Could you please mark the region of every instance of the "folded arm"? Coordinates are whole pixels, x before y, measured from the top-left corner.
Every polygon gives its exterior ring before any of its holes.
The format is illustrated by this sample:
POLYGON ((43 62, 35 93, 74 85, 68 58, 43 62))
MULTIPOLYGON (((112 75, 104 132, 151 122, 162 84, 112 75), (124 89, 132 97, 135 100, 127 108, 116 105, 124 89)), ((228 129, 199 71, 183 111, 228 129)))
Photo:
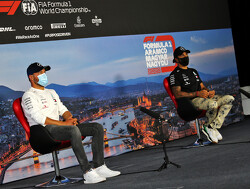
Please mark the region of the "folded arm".
POLYGON ((181 86, 173 86, 172 89, 172 91, 176 99, 180 98, 185 97, 191 98, 196 97, 196 92, 187 92, 181 91, 181 86))

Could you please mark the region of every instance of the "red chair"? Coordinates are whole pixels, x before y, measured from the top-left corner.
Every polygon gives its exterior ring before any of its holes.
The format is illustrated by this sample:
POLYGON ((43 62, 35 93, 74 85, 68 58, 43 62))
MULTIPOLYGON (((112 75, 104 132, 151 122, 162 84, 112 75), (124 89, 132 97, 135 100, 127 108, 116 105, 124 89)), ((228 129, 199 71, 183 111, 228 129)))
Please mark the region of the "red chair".
POLYGON ((166 90, 173 102, 177 111, 177 112, 181 119, 182 119, 185 121, 190 121, 195 120, 197 132, 198 139, 196 140, 194 144, 187 147, 202 146, 211 144, 211 142, 209 141, 203 141, 200 134, 200 127, 198 122, 198 118, 204 117, 206 113, 206 110, 199 110, 196 108, 194 106, 189 98, 182 98, 176 99, 175 96, 174 96, 169 83, 169 77, 166 77, 163 82, 164 86, 166 90))
MULTIPOLYGON (((23 127, 29 139, 30 144, 34 151, 38 152, 41 154, 53 153, 52 154, 55 171, 55 177, 49 181, 46 182, 41 184, 36 185, 35 187, 49 187, 61 185, 64 185, 68 183, 74 183, 83 180, 83 178, 68 178, 60 174, 59 162, 58 161, 57 150, 71 146, 70 141, 57 141, 52 138, 47 130, 42 126, 34 126, 30 127, 28 122, 24 114, 23 110, 21 106, 21 98, 17 98, 13 103, 13 109, 16 116, 23 127)), ((86 137, 82 137, 83 140, 86 137)))

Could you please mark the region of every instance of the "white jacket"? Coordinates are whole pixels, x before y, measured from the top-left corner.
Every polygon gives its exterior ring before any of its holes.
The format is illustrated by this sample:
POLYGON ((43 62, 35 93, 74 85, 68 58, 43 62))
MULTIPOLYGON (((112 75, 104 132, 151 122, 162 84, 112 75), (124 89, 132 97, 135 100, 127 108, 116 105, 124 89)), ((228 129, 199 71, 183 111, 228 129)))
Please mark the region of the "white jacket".
POLYGON ((24 113, 28 121, 30 126, 37 125, 41 125, 45 126, 45 121, 47 117, 55 120, 59 120, 60 116, 62 116, 68 109, 64 106, 55 90, 51 89, 46 89, 42 90, 36 89, 31 87, 30 89, 25 92, 22 98, 22 102, 21 104, 24 111, 24 113))

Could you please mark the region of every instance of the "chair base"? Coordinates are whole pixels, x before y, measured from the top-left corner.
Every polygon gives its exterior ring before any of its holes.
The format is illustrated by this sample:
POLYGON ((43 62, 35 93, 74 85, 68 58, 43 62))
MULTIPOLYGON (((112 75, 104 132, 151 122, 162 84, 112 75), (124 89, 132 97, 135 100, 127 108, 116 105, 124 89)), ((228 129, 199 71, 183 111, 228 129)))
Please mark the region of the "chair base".
POLYGON ((36 185, 35 187, 39 188, 44 187, 50 187, 63 185, 70 184, 82 181, 84 179, 82 178, 69 178, 62 176, 55 176, 54 178, 49 181, 46 182, 41 184, 36 185))
POLYGON ((208 141, 204 141, 201 139, 197 139, 193 144, 183 147, 185 149, 193 148, 194 147, 202 147, 212 144, 212 142, 208 141))

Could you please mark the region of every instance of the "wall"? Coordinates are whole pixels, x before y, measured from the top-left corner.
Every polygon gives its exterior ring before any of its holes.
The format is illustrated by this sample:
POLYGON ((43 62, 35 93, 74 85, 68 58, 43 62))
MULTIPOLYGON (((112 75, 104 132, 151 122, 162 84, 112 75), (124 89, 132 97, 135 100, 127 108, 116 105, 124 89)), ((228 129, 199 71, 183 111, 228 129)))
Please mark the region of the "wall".
MULTIPOLYGON (((11 109, 12 101, 21 96, 30 86, 25 72, 28 65, 33 62, 37 61, 45 65, 49 64, 52 68, 48 73, 49 83, 47 87, 55 89, 62 98, 63 102, 81 122, 90 121, 96 121, 102 124, 106 130, 106 137, 111 139, 117 136, 118 140, 109 141, 105 149, 105 156, 115 155, 153 145, 159 143, 159 125, 150 117, 138 110, 141 105, 154 111, 161 112, 166 119, 172 119, 174 124, 171 132, 170 141, 196 133, 194 122, 185 123, 178 116, 172 102, 163 88, 162 81, 174 67, 172 54, 175 47, 182 45, 191 50, 191 66, 198 70, 206 86, 216 89, 219 94, 231 93, 236 99, 233 109, 225 122, 225 125, 242 120, 241 98, 238 91, 239 83, 227 1, 205 1, 193 0, 187 1, 177 0, 171 1, 161 0, 153 1, 149 0, 139 1, 132 0, 121 2, 116 0, 96 1, 78 1, 74 0, 61 2, 55 1, 45 1, 23 0, 14 2, 18 4, 0 4, 1 25, 0 30, 0 49, 1 63, 0 79, 1 83, 0 90, 1 110, 0 114, 1 138, 1 182, 9 182, 27 177, 52 171, 50 155, 39 156, 40 164, 34 164, 33 153, 29 145, 22 128, 16 119, 11 109), (17 160, 28 156, 32 158, 21 161, 17 160)), ((59 157, 62 168, 78 164, 71 150, 60 151, 59 157)), ((89 145, 84 145, 90 159, 91 154, 89 145)), ((167 123, 163 126, 167 129, 171 125, 167 123)), ((85 142, 89 141, 88 137, 85 142)))

